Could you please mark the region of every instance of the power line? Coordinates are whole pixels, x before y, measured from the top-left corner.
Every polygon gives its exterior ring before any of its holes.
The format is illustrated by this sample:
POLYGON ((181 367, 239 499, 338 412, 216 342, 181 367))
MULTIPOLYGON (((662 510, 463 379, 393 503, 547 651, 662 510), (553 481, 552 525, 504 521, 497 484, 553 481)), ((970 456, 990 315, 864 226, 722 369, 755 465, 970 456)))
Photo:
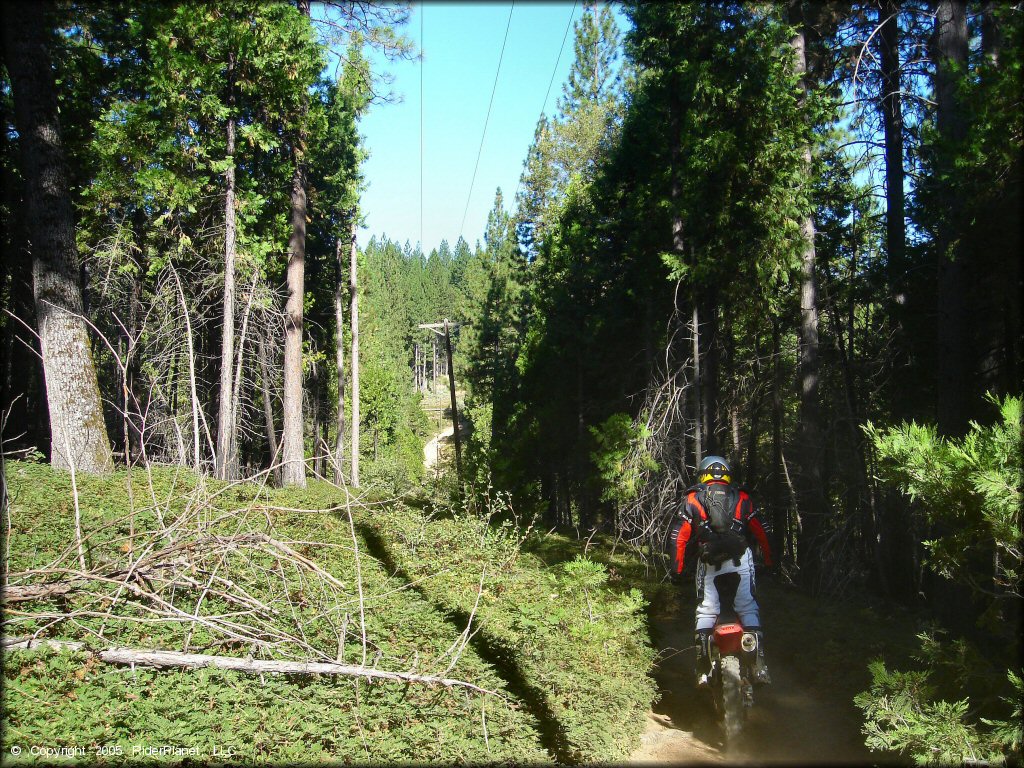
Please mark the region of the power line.
POLYGON ((462 221, 459 230, 460 237, 462 235, 475 181, 486 133, 487 128, 500 73, 501 66, 509 29, 514 8, 514 0, 513 0, 509 15, 499 59, 499 60, 491 95, 476 161, 462 221))
MULTIPOLYGON (((569 31, 571 27, 573 18, 578 2, 578 0, 574 1, 556 60, 538 119, 545 114, 547 103, 554 80, 556 76, 561 57, 569 31)), ((512 199, 513 203, 516 199, 522 183, 522 173, 520 175, 515 194, 512 199)))

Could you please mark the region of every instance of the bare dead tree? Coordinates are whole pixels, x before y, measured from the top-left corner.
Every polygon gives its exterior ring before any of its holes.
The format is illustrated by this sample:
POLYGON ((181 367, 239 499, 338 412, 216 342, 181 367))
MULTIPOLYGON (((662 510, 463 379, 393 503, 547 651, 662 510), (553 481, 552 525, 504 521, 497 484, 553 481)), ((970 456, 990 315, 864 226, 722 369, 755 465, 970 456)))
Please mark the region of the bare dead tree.
MULTIPOLYGON (((235 357, 234 339, 235 329, 236 239, 237 235, 235 201, 236 174, 235 169, 236 115, 232 112, 226 120, 226 143, 227 167, 225 171, 225 202, 224 279, 220 391, 217 436, 217 457, 215 467, 216 476, 221 479, 235 479, 238 473, 237 460, 236 400, 234 396, 236 389, 233 366, 235 357)), ((227 69, 227 85, 229 110, 234 107, 234 75, 235 59, 232 51, 228 56, 227 69)))
POLYGON ((636 480, 637 496, 622 505, 617 516, 619 535, 648 558, 649 567, 658 561, 672 520, 671 514, 688 484, 689 470, 686 464, 687 444, 695 439, 693 428, 694 416, 687 411, 692 386, 692 359, 685 356, 686 344, 684 340, 690 335, 689 318, 677 303, 667 325, 667 340, 663 358, 654 370, 654 377, 647 387, 644 403, 634 424, 638 437, 626 457, 624 474, 636 480))

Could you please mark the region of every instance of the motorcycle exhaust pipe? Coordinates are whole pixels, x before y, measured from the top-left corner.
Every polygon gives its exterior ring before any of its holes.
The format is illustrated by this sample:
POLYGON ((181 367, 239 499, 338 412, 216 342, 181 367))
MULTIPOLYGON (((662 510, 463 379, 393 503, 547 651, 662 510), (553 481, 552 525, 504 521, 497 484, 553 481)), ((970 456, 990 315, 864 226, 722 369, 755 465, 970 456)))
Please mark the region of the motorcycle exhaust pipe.
POLYGON ((742 634, 740 646, 741 645, 742 650, 749 653, 755 651, 757 647, 757 636, 753 633, 746 632, 742 634))

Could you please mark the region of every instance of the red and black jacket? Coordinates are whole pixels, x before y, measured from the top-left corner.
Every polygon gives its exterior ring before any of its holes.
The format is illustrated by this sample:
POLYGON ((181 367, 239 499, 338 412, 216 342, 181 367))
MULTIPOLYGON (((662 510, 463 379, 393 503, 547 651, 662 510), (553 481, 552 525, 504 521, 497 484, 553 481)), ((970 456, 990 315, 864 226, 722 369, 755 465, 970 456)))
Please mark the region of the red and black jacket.
MULTIPOLYGON (((675 542, 674 553, 677 573, 681 573, 684 567, 686 547, 695 531, 700 532, 702 523, 708 519, 707 513, 700 501, 701 491, 704 485, 719 483, 724 484, 723 481, 713 480, 706 484, 700 484, 687 489, 679 514, 681 519, 672 532, 675 542)), ((765 565, 771 566, 773 562, 770 546, 766 534, 747 491, 741 488, 738 491, 738 499, 734 511, 735 518, 743 527, 751 547, 756 540, 763 553, 765 565)))

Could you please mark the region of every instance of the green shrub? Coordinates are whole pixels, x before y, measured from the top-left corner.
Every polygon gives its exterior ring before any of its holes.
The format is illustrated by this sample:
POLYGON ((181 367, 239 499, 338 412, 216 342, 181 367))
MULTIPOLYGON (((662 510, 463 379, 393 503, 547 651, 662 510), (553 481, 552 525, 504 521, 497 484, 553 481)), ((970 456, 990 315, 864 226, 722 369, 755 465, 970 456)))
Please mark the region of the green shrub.
POLYGON ((644 474, 657 470, 658 466, 645 446, 645 442, 650 436, 650 431, 645 424, 638 424, 626 413, 616 413, 608 417, 599 427, 589 427, 595 447, 590 456, 602 483, 601 499, 622 505, 636 499, 644 474))
POLYGON ((488 519, 460 516, 432 520, 411 509, 398 509, 385 519, 374 517, 371 522, 390 559, 411 578, 428 599, 464 620, 473 615, 473 629, 506 660, 514 677, 520 678, 547 722, 549 746, 560 760, 573 762, 623 759, 635 747, 645 714, 656 694, 650 674, 654 658, 646 633, 643 595, 635 589, 622 593, 609 588, 607 567, 581 557, 551 569, 535 556, 522 550, 519 529, 508 520, 493 526, 488 519))
POLYGON ((883 478, 914 500, 927 521, 945 532, 927 543, 930 567, 943 576, 964 583, 977 592, 991 594, 996 600, 1020 600, 1024 537, 1022 533, 1022 505, 1024 490, 1024 433, 1022 426, 1022 398, 1007 396, 1002 402, 991 396, 987 399, 999 409, 999 421, 987 428, 973 422, 967 435, 959 439, 939 438, 935 426, 910 423, 883 430, 869 424, 865 429, 879 454, 883 478), (994 559, 996 566, 994 581, 987 571, 994 559))
MULTIPOLYGON (((999 410, 999 420, 989 427, 973 423, 967 435, 959 439, 941 439, 933 426, 910 423, 884 430, 868 425, 867 432, 880 456, 883 477, 916 502, 916 508, 939 535, 925 543, 930 569, 968 586, 987 607, 983 620, 994 635, 1005 634, 1014 645, 1019 639, 1019 608, 1024 540, 1022 536, 1022 490, 1024 486, 1022 404, 1021 397, 988 398, 999 410)), ((872 686, 854 699, 866 716, 867 744, 875 749, 897 749, 922 762, 1021 760, 1021 676, 1018 659, 996 669, 964 639, 948 643, 933 635, 921 635, 923 669, 911 672, 888 671, 881 660, 871 666, 872 686), (985 718, 985 712, 1001 714, 985 718)))
POLYGON ((1024 687, 1020 676, 1011 671, 1007 675, 1012 694, 1003 700, 1011 708, 1010 718, 1003 720, 977 718, 967 697, 948 702, 938 696, 931 669, 912 671, 889 671, 880 659, 868 666, 873 678, 870 689, 857 695, 853 701, 864 711, 866 743, 872 750, 893 750, 909 755, 919 764, 949 764, 969 762, 996 764, 1019 761, 1021 753, 1022 727, 1021 701, 1024 697, 1024 687))

